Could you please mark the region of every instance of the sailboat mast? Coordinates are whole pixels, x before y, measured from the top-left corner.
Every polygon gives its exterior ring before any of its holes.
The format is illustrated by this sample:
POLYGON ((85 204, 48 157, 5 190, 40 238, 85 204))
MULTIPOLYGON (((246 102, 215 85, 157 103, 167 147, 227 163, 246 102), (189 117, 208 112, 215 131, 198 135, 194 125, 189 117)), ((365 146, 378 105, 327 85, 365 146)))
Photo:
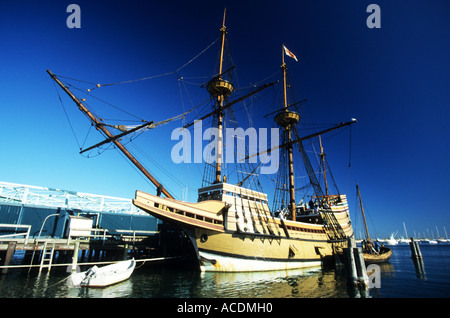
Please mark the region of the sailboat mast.
POLYGON ((95 124, 96 128, 103 132, 108 138, 112 139, 112 141, 118 148, 138 169, 159 189, 161 189, 161 191, 165 196, 169 198, 173 198, 173 196, 141 165, 138 161, 120 142, 112 133, 107 130, 105 126, 93 115, 69 89, 49 70, 46 71, 51 77, 64 91, 77 105, 81 111, 89 117, 95 124))
POLYGON ((367 235, 367 239, 370 240, 369 233, 367 226, 365 214, 363 206, 360 192, 358 184, 356 184, 357 192, 360 203, 362 213, 365 226, 366 233, 367 235))

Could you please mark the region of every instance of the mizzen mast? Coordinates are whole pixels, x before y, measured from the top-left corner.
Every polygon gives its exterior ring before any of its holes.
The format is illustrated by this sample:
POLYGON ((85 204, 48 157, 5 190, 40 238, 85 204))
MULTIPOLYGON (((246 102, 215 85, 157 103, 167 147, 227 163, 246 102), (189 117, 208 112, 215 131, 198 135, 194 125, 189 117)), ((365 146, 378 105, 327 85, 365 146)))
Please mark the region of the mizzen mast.
MULTIPOLYGON (((83 104, 49 69, 47 72, 51 77, 64 91, 77 105, 80 110, 95 124, 96 128, 105 134, 118 148, 139 170, 157 187, 158 191, 161 191, 165 196, 169 198, 173 198, 173 197, 154 176, 149 173, 147 169, 123 146, 118 139, 117 136, 115 136, 106 128, 104 124, 99 121, 83 104)), ((148 123, 149 126, 152 123, 148 123)))
POLYGON ((324 178, 325 188, 326 192, 325 197, 327 204, 329 200, 328 186, 326 173, 325 160, 325 153, 323 152, 323 148, 320 134, 319 136, 319 140, 321 152, 320 155, 322 161, 324 178))

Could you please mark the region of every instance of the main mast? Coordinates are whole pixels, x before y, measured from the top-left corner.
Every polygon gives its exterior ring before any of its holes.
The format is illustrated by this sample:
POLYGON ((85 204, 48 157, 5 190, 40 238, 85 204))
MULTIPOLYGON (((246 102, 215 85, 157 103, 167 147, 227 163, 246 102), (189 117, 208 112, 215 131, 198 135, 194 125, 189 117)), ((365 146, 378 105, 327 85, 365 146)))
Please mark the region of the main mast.
POLYGON ((283 78, 283 111, 278 114, 275 118, 276 123, 280 126, 284 128, 284 141, 287 146, 288 161, 289 191, 290 202, 289 203, 289 210, 294 221, 296 220, 295 186, 294 175, 293 153, 292 132, 292 128, 296 125, 300 118, 299 114, 288 110, 287 95, 287 89, 286 74, 287 68, 286 64, 284 60, 284 44, 282 50, 282 63, 281 67, 283 78))
POLYGON ((215 98, 216 107, 218 110, 217 116, 218 118, 218 133, 216 153, 216 164, 215 183, 219 183, 222 182, 222 164, 223 142, 223 123, 224 117, 223 108, 225 100, 230 96, 234 89, 232 83, 222 78, 225 42, 227 30, 225 24, 226 9, 224 10, 223 23, 221 30, 220 28, 221 36, 221 47, 219 65, 219 75, 214 78, 208 83, 207 88, 210 95, 215 98))

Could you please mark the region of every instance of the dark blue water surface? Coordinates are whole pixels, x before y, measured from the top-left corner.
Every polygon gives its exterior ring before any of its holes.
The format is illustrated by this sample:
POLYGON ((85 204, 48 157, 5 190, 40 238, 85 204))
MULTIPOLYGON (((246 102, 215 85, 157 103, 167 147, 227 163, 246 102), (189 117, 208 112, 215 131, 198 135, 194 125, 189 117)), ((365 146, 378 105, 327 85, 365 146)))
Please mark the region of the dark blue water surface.
POLYGON ((427 243, 419 244, 423 259, 423 267, 417 266, 411 257, 411 252, 408 244, 402 244, 391 247, 393 251, 392 256, 388 263, 381 265, 381 288, 370 290, 370 295, 374 297, 431 297, 435 298, 440 297, 450 297, 450 244, 446 243, 433 245, 427 243))
POLYGON ((348 285, 345 273, 341 270, 316 268, 305 270, 283 271, 260 273, 202 273, 191 267, 182 265, 167 267, 138 263, 137 267, 129 280, 106 288, 96 289, 76 288, 67 283, 68 274, 63 267, 55 267, 49 274, 45 270, 39 275, 35 269, 29 273, 25 270, 14 269, 0 276, 0 298, 7 298, 184 298, 344 298, 361 297, 384 298, 441 298, 450 296, 450 244, 429 245, 424 243, 420 245, 423 257, 423 268, 416 267, 411 257, 411 252, 408 244, 393 246, 393 255, 388 263, 381 265, 380 288, 372 288, 361 291, 348 285))

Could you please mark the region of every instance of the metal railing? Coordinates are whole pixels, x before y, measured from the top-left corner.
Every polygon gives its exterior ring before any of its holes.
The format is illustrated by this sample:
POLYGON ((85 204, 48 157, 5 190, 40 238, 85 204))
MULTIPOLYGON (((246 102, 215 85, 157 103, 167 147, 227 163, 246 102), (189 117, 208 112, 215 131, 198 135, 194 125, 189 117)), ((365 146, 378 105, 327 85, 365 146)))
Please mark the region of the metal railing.
POLYGON ((11 234, 0 235, 0 238, 4 238, 20 236, 25 236, 25 240, 24 244, 26 244, 28 240, 30 232, 31 226, 32 225, 27 225, 9 224, 0 224, 0 228, 14 228, 16 232, 17 230, 17 228, 25 228, 27 229, 26 232, 17 233, 11 234))
POLYGON ((122 230, 112 229, 114 230, 104 229, 92 228, 88 229, 82 228, 79 229, 75 228, 71 228, 71 231, 81 231, 88 232, 86 231, 97 232, 104 232, 101 234, 94 234, 86 235, 82 234, 70 235, 70 232, 67 240, 67 244, 69 244, 71 239, 74 238, 80 237, 93 238, 101 238, 105 242, 106 238, 110 238, 114 236, 113 234, 108 234, 111 233, 129 233, 133 240, 132 242, 136 242, 136 235, 139 233, 144 235, 142 236, 146 236, 159 233, 158 231, 133 230, 122 230))

